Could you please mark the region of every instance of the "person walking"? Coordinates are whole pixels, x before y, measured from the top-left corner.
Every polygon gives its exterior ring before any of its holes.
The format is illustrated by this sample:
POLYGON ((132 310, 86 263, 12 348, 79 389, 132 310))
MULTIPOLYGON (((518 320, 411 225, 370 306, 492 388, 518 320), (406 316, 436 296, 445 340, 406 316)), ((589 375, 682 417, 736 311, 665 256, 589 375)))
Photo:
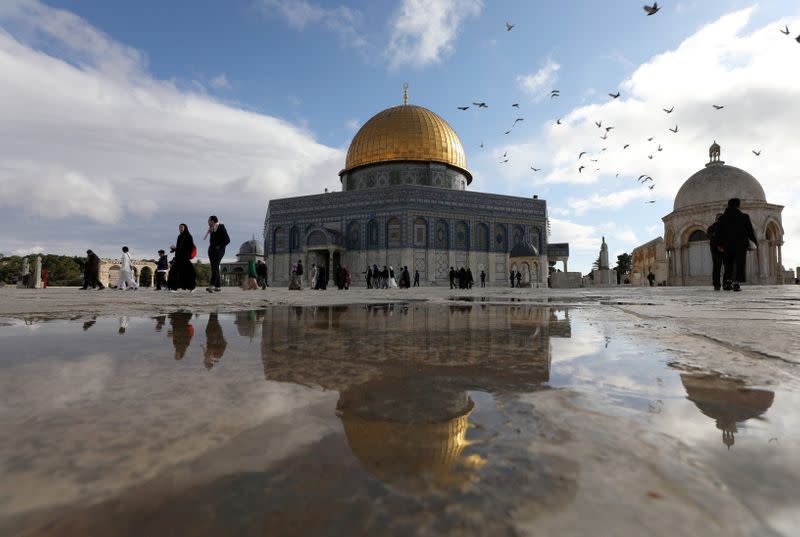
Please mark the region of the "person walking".
POLYGON ((462 265, 458 271, 457 275, 458 283, 458 288, 461 289, 466 289, 467 286, 466 271, 462 265))
MULTIPOLYGON (((724 213, 718 213, 715 218, 715 222, 710 225, 706 232, 709 239, 709 243, 712 259, 712 284, 715 291, 721 290, 721 280, 720 275, 723 264, 723 248, 720 242, 720 236, 721 232, 720 225, 720 220, 724 213)), ((726 274, 724 279, 728 280, 731 275, 726 274)))
POLYGON ((480 277, 481 288, 485 288, 486 287, 485 282, 486 278, 486 274, 484 270, 481 270, 480 277))
POLYGON ((653 272, 651 271, 649 271, 647 275, 647 279, 649 283, 649 286, 652 287, 655 285, 655 276, 653 272))
POLYGON ((87 259, 84 274, 84 282, 81 288, 82 290, 86 290, 90 287, 95 288, 96 285, 98 290, 102 290, 106 287, 99 281, 100 263, 100 259, 90 248, 87 252, 87 259))
POLYGON ((196 254, 195 244, 187 226, 184 222, 178 225, 179 233, 175 244, 170 247, 170 251, 175 254, 171 268, 168 277, 168 286, 171 292, 175 292, 179 289, 184 289, 193 292, 196 287, 196 272, 191 260, 196 254))
POLYGON ((415 270, 414 278, 413 282, 413 286, 415 287, 419 287, 420 282, 420 278, 419 271, 417 270, 415 270))
POLYGON ((317 278, 316 289, 322 290, 326 290, 327 288, 328 274, 326 269, 324 265, 319 265, 318 268, 317 278))
POLYGON ((474 282, 474 278, 470 268, 468 267, 466 270, 466 281, 467 287, 468 289, 472 289, 474 282))
POLYGON ((747 252, 750 247, 750 243, 758 244, 749 215, 740 210, 741 203, 739 198, 733 198, 728 201, 728 205, 720 219, 720 241, 724 254, 725 276, 724 290, 741 291, 740 284, 746 282, 746 268, 747 252))
POLYGON ((318 271, 317 265, 316 264, 312 264, 309 274, 309 289, 313 290, 316 289, 316 282, 318 271))
POLYGON ((301 290, 302 286, 300 280, 300 276, 297 271, 297 264, 293 264, 290 268, 290 277, 289 290, 301 290))
POLYGON ((251 259, 248 262, 248 267, 247 276, 242 286, 243 290, 254 290, 258 289, 258 285, 257 278, 258 278, 255 260, 251 259))
POLYGON ((389 269, 388 276, 389 284, 392 288, 396 288, 398 287, 393 266, 390 266, 389 269))
POLYGON ((162 290, 162 286, 167 286, 166 275, 169 269, 169 264, 168 257, 163 249, 158 251, 159 257, 157 264, 156 271, 155 290, 159 291, 162 290))
POLYGON ((512 268, 510 271, 510 279, 511 287, 514 288, 515 286, 515 272, 512 268))
POLYGON ((138 289, 138 285, 133 277, 132 262, 129 252, 129 248, 127 246, 123 246, 122 250, 123 254, 122 255, 120 272, 117 286, 118 290, 124 290, 128 287, 134 290, 138 289))
POLYGON ((364 272, 366 280, 367 289, 372 289, 372 269, 368 266, 365 272, 364 272))
POLYGON ((450 269, 449 274, 449 278, 450 288, 451 290, 455 288, 455 284, 456 272, 453 266, 451 266, 450 269))
POLYGON ((256 265, 256 269, 258 285, 264 290, 268 287, 267 276, 267 267, 265 261, 259 260, 256 265))
POLYGON ((517 270, 516 273, 516 287, 521 287, 522 274, 521 271, 517 270))
POLYGON ((302 290, 302 280, 304 272, 304 268, 302 262, 302 260, 298 259, 297 266, 297 274, 299 278, 300 289, 302 290))
POLYGON ((208 229, 203 239, 209 239, 209 246, 208 250, 209 262, 211 266, 211 277, 209 285, 206 290, 209 292, 218 292, 221 290, 220 269, 220 264, 225 252, 226 246, 230 243, 230 239, 224 224, 221 224, 217 216, 211 215, 208 219, 208 229))
POLYGON ((410 273, 407 266, 404 266, 401 275, 402 287, 407 289, 411 287, 411 282, 410 273))

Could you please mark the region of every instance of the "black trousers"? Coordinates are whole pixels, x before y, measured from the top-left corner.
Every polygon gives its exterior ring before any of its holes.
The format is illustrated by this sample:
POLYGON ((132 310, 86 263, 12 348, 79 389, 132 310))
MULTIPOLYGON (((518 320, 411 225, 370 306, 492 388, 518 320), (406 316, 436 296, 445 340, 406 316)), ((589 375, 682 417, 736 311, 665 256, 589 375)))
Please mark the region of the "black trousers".
POLYGON ((167 285, 166 278, 166 272, 158 271, 156 273, 155 285, 156 283, 156 290, 161 290, 162 286, 166 286, 167 285))
MULTIPOLYGON (((720 274, 722 269, 724 257, 723 253, 718 251, 714 248, 711 248, 712 264, 712 282, 714 287, 717 288, 721 287, 721 283, 720 274)), ((729 279, 729 274, 726 269, 724 281, 729 279)))
POLYGON ((210 287, 221 287, 220 276, 220 264, 225 252, 225 247, 219 248, 209 248, 208 255, 209 253, 209 262, 211 266, 211 272, 210 287))
POLYGON ((736 283, 742 283, 746 281, 746 268, 747 250, 745 249, 726 251, 723 259, 724 265, 724 277, 725 281, 730 281, 736 283))
POLYGON ((93 288, 96 286, 100 288, 104 288, 103 284, 99 280, 99 272, 94 272, 86 271, 84 277, 83 288, 87 288, 91 287, 93 288))

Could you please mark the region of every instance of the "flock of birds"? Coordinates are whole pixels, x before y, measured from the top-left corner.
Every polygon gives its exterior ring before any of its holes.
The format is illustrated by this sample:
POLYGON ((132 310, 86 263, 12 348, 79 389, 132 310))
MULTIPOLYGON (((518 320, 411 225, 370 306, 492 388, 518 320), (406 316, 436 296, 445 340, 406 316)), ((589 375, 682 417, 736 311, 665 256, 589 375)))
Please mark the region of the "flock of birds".
MULTIPOLYGON (((587 166, 598 163, 599 158, 589 158, 587 164, 583 164, 582 158, 587 155, 588 151, 581 151, 578 156, 578 173, 582 173, 587 166)), ((649 174, 641 174, 636 182, 652 191, 655 187, 655 182, 649 174)), ((603 131, 599 138, 604 141, 608 139, 611 132, 616 127, 608 125, 604 127, 602 121, 595 121, 595 126, 603 131)), ((478 109, 488 108, 488 103, 481 101, 475 101, 469 105, 456 107, 462 112, 474 107, 478 109)), ((647 16, 655 15, 662 8, 655 1, 652 6, 645 5, 643 8, 647 16)), ((512 133, 517 124, 524 121, 524 117, 515 117, 511 127, 503 133, 507 135, 512 133)), ((561 96, 559 89, 554 89, 549 92, 550 100, 561 96)), ((498 163, 503 164, 511 161, 506 150, 498 163)), ((661 109, 668 115, 675 111, 675 105, 661 109)), ((619 91, 607 94, 613 100, 620 98, 621 94, 619 91)), ((679 134, 679 126, 676 124, 668 129, 673 134, 679 134)), ((724 110, 725 105, 711 104, 715 111, 724 110)), ((506 21, 506 31, 510 32, 516 25, 506 21)), ((790 35, 790 28, 786 25, 780 32, 785 35, 790 35)), ((761 155, 761 150, 752 149, 752 153, 757 157, 761 155)), ((664 148, 659 142, 655 152, 662 152, 664 148)), ((538 172, 542 169, 531 165, 530 169, 534 172, 538 172)), ((555 122, 556 125, 563 125, 562 118, 558 118, 555 122)), ((627 150, 632 144, 627 143, 622 146, 622 150, 627 150)), ((510 107, 520 109, 519 103, 513 103, 510 107)), ((647 154, 649 160, 654 160, 654 153, 647 154)), ((645 204, 653 204, 656 200, 646 200, 645 204)), ((608 147, 603 147, 599 153, 607 152, 608 147)), ((647 141, 652 142, 656 137, 648 137, 647 141)), ((800 44, 800 34, 795 39, 800 44)), ((484 147, 485 143, 481 142, 480 147, 484 147)), ((598 166, 594 171, 601 171, 598 166)), ((620 172, 615 176, 619 178, 620 172)))

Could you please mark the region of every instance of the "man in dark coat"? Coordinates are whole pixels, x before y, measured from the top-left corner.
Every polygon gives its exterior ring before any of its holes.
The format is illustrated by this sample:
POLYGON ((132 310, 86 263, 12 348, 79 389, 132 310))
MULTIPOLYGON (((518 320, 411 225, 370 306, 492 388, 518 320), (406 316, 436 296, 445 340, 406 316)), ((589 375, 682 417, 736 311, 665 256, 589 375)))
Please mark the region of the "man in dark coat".
MULTIPOLYGON (((712 259, 712 283, 715 290, 719 291, 721 287, 720 273, 723 265, 723 249, 720 243, 720 219, 723 215, 720 213, 716 215, 715 222, 709 226, 706 233, 709 239, 710 248, 712 259)), ((724 280, 728 280, 731 276, 726 273, 724 280)))
POLYGON ((450 289, 454 289, 455 288, 455 284, 456 272, 452 266, 450 268, 449 275, 450 289))
POLYGON ((84 274, 84 282, 81 289, 86 290, 91 286, 93 289, 96 285, 100 291, 106 287, 99 281, 100 263, 100 258, 91 250, 87 250, 87 259, 84 274))
POLYGON ((720 227, 719 240, 724 252, 725 278, 723 289, 727 290, 740 291, 740 283, 747 281, 745 269, 748 249, 751 241, 757 245, 757 241, 750 218, 747 214, 740 210, 740 199, 733 198, 728 201, 728 206, 720 219, 720 227))
POLYGON ((462 266, 458 271, 457 277, 459 282, 459 286, 458 284, 459 289, 466 289, 467 287, 466 269, 462 266))
POLYGON ((230 243, 230 239, 224 224, 219 223, 218 217, 213 215, 208 218, 208 223, 209 227, 207 235, 209 238, 209 247, 208 252, 211 269, 211 277, 209 287, 206 289, 210 292, 219 292, 221 287, 220 274, 220 265, 221 261, 224 256, 226 246, 230 243))
POLYGON ((167 273, 169 270, 169 261, 167 256, 164 250, 158 250, 159 258, 157 264, 156 273, 156 277, 155 281, 156 285, 155 290, 162 290, 162 288, 167 286, 166 277, 167 273))

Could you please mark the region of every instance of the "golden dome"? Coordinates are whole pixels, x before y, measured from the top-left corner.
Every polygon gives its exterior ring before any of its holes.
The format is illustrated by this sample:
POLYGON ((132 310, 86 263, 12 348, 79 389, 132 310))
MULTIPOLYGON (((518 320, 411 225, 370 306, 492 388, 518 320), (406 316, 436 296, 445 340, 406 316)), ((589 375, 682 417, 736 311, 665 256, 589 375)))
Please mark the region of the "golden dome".
POLYGON ((366 165, 394 161, 432 161, 446 164, 456 168, 466 175, 469 184, 473 178, 467 169, 466 155, 462 143, 450 125, 436 114, 425 108, 413 105, 401 105, 381 111, 365 123, 354 137, 348 150, 345 169, 341 173, 366 165))

